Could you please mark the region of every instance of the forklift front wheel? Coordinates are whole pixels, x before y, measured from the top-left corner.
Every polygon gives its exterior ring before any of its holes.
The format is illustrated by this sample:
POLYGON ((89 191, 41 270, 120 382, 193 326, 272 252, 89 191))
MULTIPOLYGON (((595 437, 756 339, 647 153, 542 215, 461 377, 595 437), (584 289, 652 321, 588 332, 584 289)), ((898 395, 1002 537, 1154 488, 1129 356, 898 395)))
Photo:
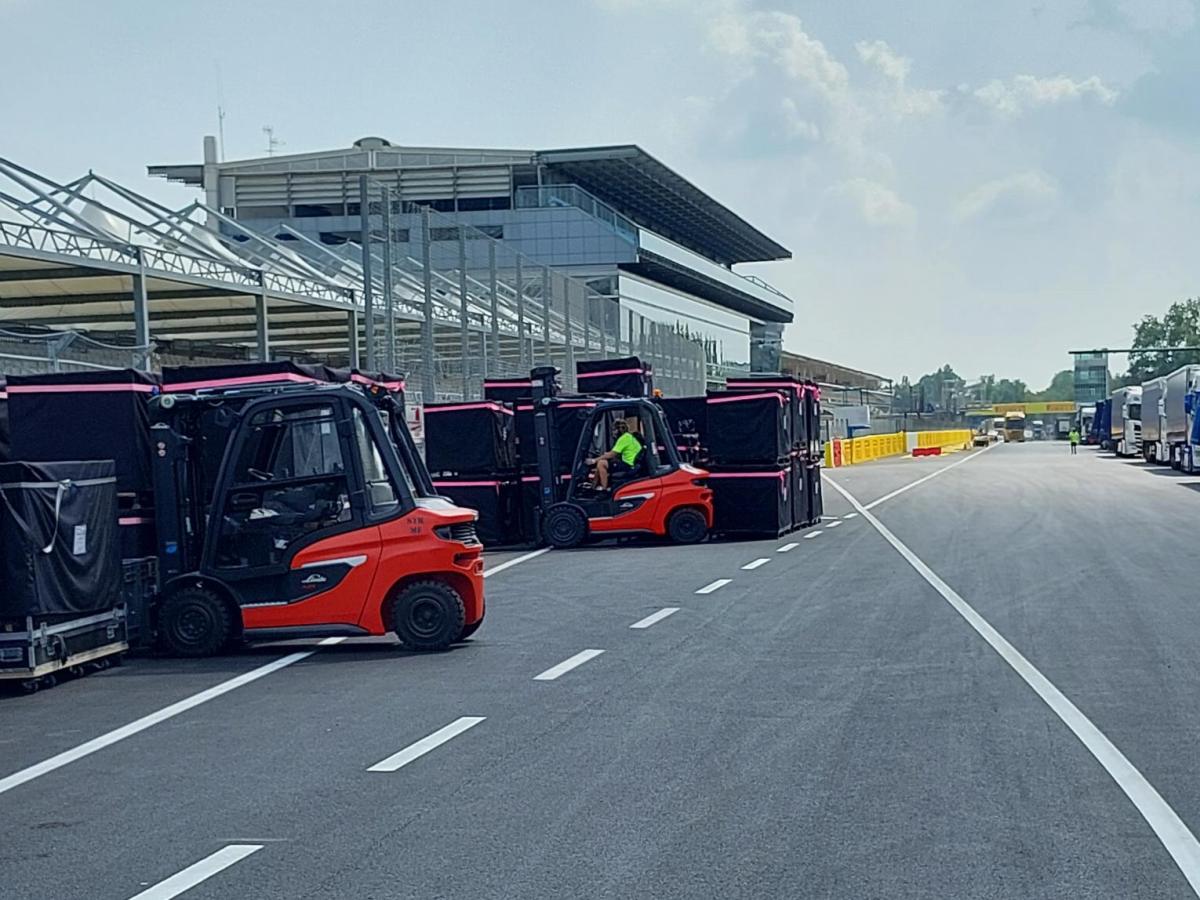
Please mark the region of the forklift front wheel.
POLYGON ((221 597, 211 590, 200 586, 183 588, 171 594, 164 602, 159 613, 160 637, 165 648, 174 655, 193 658, 213 655, 219 652, 230 639, 233 625, 229 609, 221 597))
POLYGON ((465 608, 461 597, 450 585, 437 581, 418 581, 404 587, 392 599, 390 617, 395 633, 404 645, 414 650, 427 651, 445 650, 463 634, 465 621, 465 608))
POLYGON ((550 506, 546 511, 543 518, 543 533, 551 547, 558 549, 569 549, 577 546, 585 540, 588 534, 588 520, 580 508, 567 502, 550 506))
POLYGON ((700 510, 690 507, 674 510, 667 520, 667 529, 668 535, 673 542, 680 544, 691 544, 700 542, 706 536, 708 529, 706 518, 700 510))

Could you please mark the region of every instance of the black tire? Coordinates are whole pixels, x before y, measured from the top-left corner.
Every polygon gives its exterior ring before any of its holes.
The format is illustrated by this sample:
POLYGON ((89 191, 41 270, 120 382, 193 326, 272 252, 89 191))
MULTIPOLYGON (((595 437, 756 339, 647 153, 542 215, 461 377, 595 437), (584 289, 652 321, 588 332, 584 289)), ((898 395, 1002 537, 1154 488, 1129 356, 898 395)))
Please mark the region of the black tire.
POLYGON ((691 507, 674 510, 670 515, 667 521, 667 533, 672 541, 679 544, 692 544, 700 542, 706 537, 708 530, 706 519, 700 510, 691 507))
POLYGON ((479 620, 474 623, 464 626, 459 634, 458 641, 464 641, 471 637, 480 627, 483 623, 483 616, 479 620))
POLYGON ((551 505, 543 516, 542 525, 544 537, 551 547, 558 549, 570 549, 582 543, 588 536, 588 521, 581 508, 567 503, 551 505))
POLYGON ((192 658, 215 655, 226 647, 234 632, 233 616, 224 599, 211 589, 196 586, 183 588, 169 595, 160 608, 158 617, 159 639, 164 649, 173 655, 192 658))
POLYGON ((403 644, 410 649, 422 651, 444 651, 465 632, 465 608, 461 597, 450 585, 439 581, 426 580, 412 583, 399 590, 392 599, 389 608, 389 618, 394 632, 403 644))

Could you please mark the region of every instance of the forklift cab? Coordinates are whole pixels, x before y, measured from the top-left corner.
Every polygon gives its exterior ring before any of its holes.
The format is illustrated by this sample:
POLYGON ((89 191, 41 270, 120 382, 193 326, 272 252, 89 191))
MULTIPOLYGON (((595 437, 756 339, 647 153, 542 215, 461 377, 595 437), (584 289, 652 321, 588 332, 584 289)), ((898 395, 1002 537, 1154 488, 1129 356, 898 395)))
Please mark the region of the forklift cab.
POLYGON ((440 649, 472 632, 482 619, 481 546, 474 536, 474 512, 458 508, 424 488, 429 479, 409 442, 399 444, 377 402, 385 402, 356 386, 306 385, 194 395, 167 395, 157 400, 152 435, 160 567, 159 634, 171 650, 183 655, 207 655, 237 635, 271 637, 288 630, 323 630, 346 634, 381 634, 390 629, 414 649, 440 649))
MULTIPOLYGON (((542 536, 555 548, 575 547, 592 535, 648 534, 668 537, 679 543, 692 543, 704 539, 712 525, 711 492, 704 481, 708 473, 680 461, 671 432, 658 406, 643 398, 598 399, 588 412, 566 476, 556 479, 553 461, 559 450, 539 454, 542 506, 542 536), (608 490, 599 489, 594 464, 602 454, 612 451, 618 436, 618 422, 623 422, 641 448, 630 466, 610 466, 608 490)), ((539 399, 534 421, 539 443, 551 443, 556 432, 552 419, 561 404, 556 397, 539 399)), ((564 457, 572 448, 560 448, 564 457)))

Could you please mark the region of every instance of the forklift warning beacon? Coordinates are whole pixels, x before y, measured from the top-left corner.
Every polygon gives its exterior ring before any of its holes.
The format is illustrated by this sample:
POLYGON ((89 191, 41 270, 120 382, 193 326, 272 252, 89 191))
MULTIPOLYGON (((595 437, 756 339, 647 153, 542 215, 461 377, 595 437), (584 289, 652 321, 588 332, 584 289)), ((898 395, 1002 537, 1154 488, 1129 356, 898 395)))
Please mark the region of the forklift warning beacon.
POLYGON ((703 541, 713 525, 712 493, 706 484, 707 472, 680 461, 673 437, 658 405, 643 397, 590 398, 593 402, 581 405, 576 398, 559 397, 558 368, 542 366, 531 371, 534 437, 537 459, 541 538, 555 548, 571 548, 592 536, 616 536, 626 534, 648 534, 668 538, 681 544, 703 541), (623 420, 642 447, 629 470, 613 471, 608 490, 602 490, 591 478, 588 462, 613 447, 617 420, 623 420), (576 448, 558 448, 558 436, 566 431, 557 420, 568 415, 585 416, 576 448), (566 474, 560 474, 559 459, 572 461, 566 474))

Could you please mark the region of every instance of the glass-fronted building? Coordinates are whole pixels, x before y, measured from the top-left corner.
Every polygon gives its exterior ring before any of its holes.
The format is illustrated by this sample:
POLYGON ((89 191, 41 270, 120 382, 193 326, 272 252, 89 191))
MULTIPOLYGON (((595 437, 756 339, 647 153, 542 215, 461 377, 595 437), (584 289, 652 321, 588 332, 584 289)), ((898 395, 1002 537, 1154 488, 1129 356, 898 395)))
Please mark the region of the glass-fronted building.
MULTIPOLYGON (((400 147, 380 138, 365 138, 346 149, 218 162, 210 140, 202 164, 150 166, 149 173, 204 189, 207 204, 251 229, 285 241, 295 238, 280 228, 284 224, 314 241, 331 246, 359 239, 361 231, 359 179, 363 174, 393 190, 401 203, 391 221, 395 240, 404 244, 420 225, 418 216, 404 212, 417 203, 502 240, 532 260, 583 280, 598 294, 615 298, 621 306, 702 342, 713 379, 737 370, 778 371, 783 326, 792 320, 792 300, 759 278, 734 271, 737 264, 790 258, 790 251, 637 146, 625 145, 547 151, 400 147)), ((434 229, 430 240, 457 241, 456 229, 434 229)))
POLYGON ((1074 354, 1074 384, 1075 402, 1077 407, 1090 406, 1109 397, 1108 382, 1108 352, 1083 352, 1074 354))

